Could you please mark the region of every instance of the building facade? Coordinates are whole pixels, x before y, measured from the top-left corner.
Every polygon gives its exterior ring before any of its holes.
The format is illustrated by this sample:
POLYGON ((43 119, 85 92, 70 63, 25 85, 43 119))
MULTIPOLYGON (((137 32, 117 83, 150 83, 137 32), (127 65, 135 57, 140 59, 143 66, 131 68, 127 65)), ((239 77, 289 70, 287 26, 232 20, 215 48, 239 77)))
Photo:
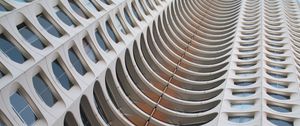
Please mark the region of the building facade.
POLYGON ((194 126, 200 125, 209 126, 300 126, 300 4, 295 0, 0 0, 0 126, 20 125, 87 126, 132 126, 164 126, 171 125, 194 126))

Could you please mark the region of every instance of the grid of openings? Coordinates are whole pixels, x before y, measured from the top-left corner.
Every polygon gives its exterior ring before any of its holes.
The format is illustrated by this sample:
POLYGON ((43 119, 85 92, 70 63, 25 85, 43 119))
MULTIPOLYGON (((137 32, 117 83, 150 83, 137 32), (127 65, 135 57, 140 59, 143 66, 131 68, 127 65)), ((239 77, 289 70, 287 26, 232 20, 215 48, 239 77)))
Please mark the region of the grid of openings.
POLYGON ((35 75, 32 79, 33 84, 35 89, 37 93, 44 102, 50 107, 52 107, 57 101, 57 99, 53 94, 50 88, 43 78, 42 78, 41 74, 36 74, 38 75, 35 75))
POLYGON ((258 51, 260 51, 262 46, 260 41, 261 35, 260 31, 256 29, 261 29, 261 22, 259 21, 261 16, 260 10, 261 6, 260 1, 254 1, 250 2, 250 0, 244 0, 243 3, 244 8, 242 8, 240 15, 246 18, 241 18, 240 23, 240 33, 237 37, 237 45, 233 48, 238 51, 233 55, 236 55, 236 60, 234 60, 235 66, 230 69, 234 69, 234 75, 232 79, 232 95, 236 97, 230 98, 231 110, 223 110, 228 112, 228 121, 232 123, 246 123, 253 122, 255 117, 252 109, 255 109, 255 105, 257 100, 253 100, 253 96, 254 97, 259 86, 255 86, 260 84, 260 71, 259 67, 260 62, 259 55, 258 51), (251 13, 256 13, 255 15, 251 13))
POLYGON ((25 97, 19 92, 21 91, 16 91, 15 93, 10 96, 10 102, 12 106, 14 111, 16 112, 19 117, 23 122, 24 123, 27 125, 33 125, 38 119, 35 113, 25 97))
POLYGON ((296 93, 299 87, 300 71, 299 45, 300 41, 299 29, 300 19, 299 6, 295 1, 265 0, 233 0, 229 1, 175 0, 74 0, 54 1, 50 2, 46 0, 5 0, 0 2, 0 17, 21 17, 21 21, 13 22, 6 20, 0 23, 0 51, 1 64, 0 68, 1 94, 13 94, 7 97, 17 120, 0 118, 0 126, 8 125, 12 121, 22 122, 26 125, 45 124, 56 124, 54 120, 42 116, 53 114, 51 110, 64 110, 74 104, 64 103, 82 97, 77 111, 70 110, 58 116, 64 119, 62 123, 66 126, 81 125, 90 126, 105 123, 109 125, 142 125, 146 126, 159 125, 204 125, 224 117, 224 125, 258 124, 262 120, 269 120, 265 123, 281 126, 291 126, 298 125, 300 117, 292 115, 299 112, 299 105, 292 102, 300 98, 296 93), (31 80, 21 83, 30 84, 24 91, 21 87, 16 91, 4 90, 14 83, 24 76, 31 80), (44 63, 49 65, 50 74, 47 66, 41 71, 27 72, 38 67, 37 63, 44 63), (86 92, 92 84, 94 86, 92 96, 84 99, 81 93, 86 92), (27 90, 32 90, 37 99, 29 98, 27 90), (79 37, 81 33, 88 34, 80 41, 72 40, 79 37), (130 48, 124 48, 123 40, 129 40, 130 48), (62 99, 59 94, 69 95, 71 100, 62 99), (96 71, 102 67, 106 70, 105 76, 100 75, 105 71, 96 71), (47 9, 43 8, 45 3, 54 8, 47 9), (105 83, 101 84, 92 78, 96 78, 105 83), (30 21, 23 17, 33 17, 30 21), (148 25, 146 29, 137 27, 148 25), (103 64, 113 68, 108 70, 103 64), (17 12, 23 8, 26 12, 17 12), (119 51, 126 54, 115 54, 119 51), (17 63, 11 65, 10 60, 17 63), (34 103, 42 100, 42 104, 34 103), (3 78, 6 74, 13 75, 3 78), (27 15, 31 10, 33 15, 27 15), (128 39, 124 37, 130 37, 135 39, 128 39), (116 58, 116 62, 110 62, 116 58), (81 120, 77 121, 77 115, 81 120), (14 15, 19 13, 23 16, 14 15))

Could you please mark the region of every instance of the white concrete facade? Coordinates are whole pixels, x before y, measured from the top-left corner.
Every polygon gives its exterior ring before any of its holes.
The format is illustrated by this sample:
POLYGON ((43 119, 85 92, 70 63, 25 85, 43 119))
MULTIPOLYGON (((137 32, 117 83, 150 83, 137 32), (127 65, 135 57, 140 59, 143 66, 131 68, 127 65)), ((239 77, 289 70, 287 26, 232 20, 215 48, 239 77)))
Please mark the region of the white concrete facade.
POLYGON ((56 126, 79 125, 94 126, 103 125, 120 126, 124 125, 151 126, 179 125, 188 126, 202 125, 207 126, 233 126, 237 125, 252 126, 300 126, 300 4, 295 0, 1 0, 0 6, 0 126, 11 125, 52 125, 56 126), (63 18, 64 14, 68 16, 63 18))

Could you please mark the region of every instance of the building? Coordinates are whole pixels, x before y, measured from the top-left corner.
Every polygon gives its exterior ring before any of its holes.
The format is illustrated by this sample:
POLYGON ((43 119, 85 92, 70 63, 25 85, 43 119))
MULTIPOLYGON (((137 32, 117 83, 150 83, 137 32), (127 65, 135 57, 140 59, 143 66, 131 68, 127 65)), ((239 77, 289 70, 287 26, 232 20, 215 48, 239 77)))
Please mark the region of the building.
POLYGON ((38 126, 47 125, 61 126, 90 125, 94 126, 103 125, 119 126, 126 125, 151 126, 176 125, 187 126, 197 125, 212 126, 300 126, 300 4, 295 0, 0 0, 0 126, 8 125, 34 125, 38 126))

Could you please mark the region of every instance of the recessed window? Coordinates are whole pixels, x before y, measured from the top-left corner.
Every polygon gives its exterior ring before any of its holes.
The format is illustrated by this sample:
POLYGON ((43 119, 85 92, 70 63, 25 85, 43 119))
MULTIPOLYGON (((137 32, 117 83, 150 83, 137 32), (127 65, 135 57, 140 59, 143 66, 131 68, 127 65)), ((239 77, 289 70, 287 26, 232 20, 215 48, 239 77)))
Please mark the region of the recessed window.
POLYGON ((273 87, 280 89, 288 88, 288 86, 286 85, 281 84, 277 83, 273 83, 269 82, 267 83, 273 87))
POLYGON ((237 64, 238 67, 244 68, 248 68, 253 66, 257 64, 255 63, 244 63, 246 64, 242 63, 244 64, 237 64))
POLYGON ((276 61, 281 62, 286 60, 283 58, 273 57, 267 56, 268 58, 274 61, 276 61))
POLYGON ((149 8, 152 10, 154 9, 153 5, 149 2, 152 2, 149 0, 145 0, 149 8))
POLYGON ((234 82, 235 85, 242 86, 247 86, 251 85, 255 83, 255 81, 243 81, 239 82, 234 82))
POLYGON ((58 61, 59 60, 56 60, 52 62, 52 69, 56 78, 64 88, 68 90, 74 85, 70 80, 67 74, 58 61))
POLYGON ((92 0, 83 0, 84 4, 89 8, 96 11, 100 11, 100 10, 95 4, 92 0))
POLYGON ((1 34, 0 37, 0 48, 2 52, 12 60, 16 62, 21 64, 25 62, 27 59, 17 47, 8 40, 4 34, 1 34))
POLYGON ((134 24, 129 15, 129 11, 128 13, 127 9, 124 9, 124 12, 126 20, 132 27, 135 27, 134 24))
POLYGON ((269 93, 267 94, 276 99, 282 100, 286 100, 290 99, 290 96, 283 95, 279 94, 271 93, 269 93))
POLYGON ((99 46, 105 51, 109 50, 108 49, 108 48, 104 40, 104 39, 100 33, 100 31, 96 29, 95 34, 96 39, 99 46))
POLYGON ((232 93, 234 96, 243 97, 247 97, 254 94, 254 92, 234 92, 232 93))
POLYGON ((99 61, 99 60, 96 55, 94 51, 89 43, 86 39, 85 37, 82 41, 83 41, 83 46, 85 51, 90 59, 95 63, 99 61))
POLYGON ((0 126, 6 126, 2 120, 0 118, 0 126))
POLYGON ((33 1, 31 0, 16 0, 14 1, 26 3, 33 1))
POLYGON ((141 1, 142 0, 138 0, 137 6, 138 5, 141 9, 142 7, 143 12, 147 15, 150 13, 147 11, 146 10, 141 1))
POLYGON ((291 108, 285 107, 274 105, 268 104, 268 108, 269 107, 274 110, 280 112, 286 113, 287 112, 291 112, 291 108))
POLYGON ((78 126, 78 125, 72 113, 71 112, 67 112, 66 116, 65 114, 64 122, 64 126, 78 126))
POLYGON ((272 123, 277 126, 294 126, 293 123, 293 122, 288 121, 274 118, 269 118, 268 116, 268 120, 272 123))
POLYGON ((73 48, 71 48, 68 50, 69 58, 72 64, 76 70, 79 74, 84 75, 88 72, 87 71, 84 67, 79 58, 75 52, 73 48))
POLYGON ((253 108, 253 104, 251 103, 233 103, 231 106, 232 108, 242 110, 247 110, 251 108, 252 106, 253 108))
POLYGON ((110 5, 110 2, 107 0, 99 0, 102 2, 108 5, 110 5))
POLYGON ((42 14, 39 14, 37 17, 38 20, 41 26, 50 34, 56 37, 60 37, 62 36, 62 32, 61 34, 54 25, 42 14))
POLYGON ((107 124, 109 124, 109 122, 104 112, 103 108, 102 108, 100 103, 97 97, 95 90, 93 92, 95 103, 95 105, 99 114, 106 123, 107 124))
POLYGON ((24 23, 22 23, 18 25, 17 28, 19 32, 28 43, 35 47, 39 49, 44 49, 46 46, 34 32, 24 23))
POLYGON ((82 122, 84 126, 92 126, 92 125, 88 119, 88 116, 87 118, 86 114, 83 109, 84 108, 80 103, 80 114, 82 122))
POLYGON ((68 15, 58 6, 54 7, 54 9, 56 14, 62 22, 63 22, 67 25, 72 27, 76 27, 76 25, 68 15))
POLYGON ((11 9, 7 7, 7 4, 8 3, 3 3, 0 3, 0 12, 4 12, 12 10, 11 9), (5 6, 4 4, 5 4, 6 4, 5 6))
POLYGON ((22 121, 24 123, 27 125, 33 125, 36 120, 38 120, 38 119, 35 113, 31 107, 26 99, 22 95, 19 91, 17 91, 12 95, 10 97, 10 102, 12 106, 14 111, 15 111, 18 116, 22 121))
POLYGON ((253 120, 254 117, 252 116, 229 116, 228 120, 232 122, 239 123, 245 123, 250 121, 253 120))
POLYGON ((121 21, 118 15, 116 15, 115 18, 116 28, 120 30, 123 34, 127 34, 127 33, 122 23, 121 22, 121 21))
POLYGON ((69 3, 72 9, 80 16, 87 19, 88 17, 86 13, 84 13, 84 12, 77 4, 74 0, 68 0, 69 3))
POLYGON ((139 14, 138 13, 136 8, 133 4, 132 2, 131 6, 134 14, 136 18, 140 21, 142 21, 142 20, 139 14))
POLYGON ((52 107, 57 101, 57 99, 53 94, 47 83, 46 83, 40 74, 36 74, 38 75, 35 75, 32 79, 35 90, 42 100, 50 107, 52 107))
POLYGON ((116 35, 108 21, 106 21, 106 28, 109 35, 114 42, 118 42, 118 39, 116 35))
POLYGON ((5 76, 5 73, 0 70, 0 79, 5 76))
POLYGON ((267 72, 269 75, 275 78, 280 78, 278 79, 287 78, 287 75, 284 75, 275 73, 267 72))
POLYGON ((285 66, 274 65, 268 64, 267 63, 268 66, 274 69, 279 70, 285 69, 285 66))

